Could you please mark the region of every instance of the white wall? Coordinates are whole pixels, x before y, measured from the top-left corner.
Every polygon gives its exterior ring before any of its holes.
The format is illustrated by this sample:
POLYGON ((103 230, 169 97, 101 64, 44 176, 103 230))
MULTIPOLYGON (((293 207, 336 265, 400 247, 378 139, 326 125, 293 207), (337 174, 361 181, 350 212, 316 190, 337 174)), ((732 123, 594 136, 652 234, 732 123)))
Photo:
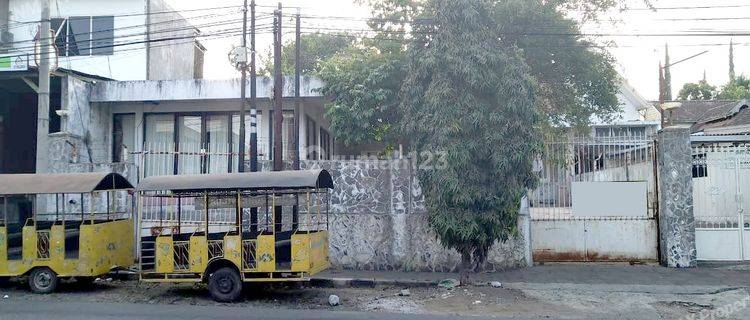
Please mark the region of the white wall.
MULTIPOLYGON (((145 123, 144 114, 155 113, 196 112, 219 112, 234 111, 238 110, 239 105, 237 100, 194 100, 192 101, 174 101, 162 102, 158 104, 134 102, 124 103, 93 103, 91 107, 96 108, 110 106, 112 114, 123 113, 135 113, 136 152, 143 149, 143 135, 145 123)), ((270 120, 269 113, 273 107, 268 99, 259 99, 258 110, 261 117, 258 127, 258 138, 259 148, 268 147, 270 120)), ((303 113, 318 114, 322 116, 322 111, 314 111, 322 106, 322 96, 317 101, 313 99, 308 99, 302 102, 301 106, 303 113)), ((305 148, 306 134, 305 128, 303 123, 305 119, 301 119, 300 124, 300 155, 304 155, 305 148)), ((283 110, 294 110, 294 104, 291 99, 287 99, 283 104, 283 110)), ((326 129, 329 123, 322 121, 317 124, 324 125, 326 129)), ((246 126, 251 126, 247 122, 246 126)), ((111 135, 111 127, 109 131, 111 135)))
MULTIPOLYGON (((114 55, 98 56, 60 57, 58 67, 70 69, 90 74, 121 80, 141 80, 146 79, 146 45, 142 43, 133 45, 121 46, 114 46, 114 55)), ((123 15, 130 14, 145 13, 145 0, 58 0, 50 2, 50 13, 52 18, 76 16, 123 15)), ((137 42, 145 40, 145 14, 125 17, 114 17, 114 30, 115 43, 137 42), (121 29, 133 26, 133 28, 121 29)), ((14 21, 40 21, 41 9, 41 2, 37 0, 10 0, 9 8, 10 12, 10 19, 14 21)), ((33 53, 33 39, 37 32, 38 24, 28 24, 10 30, 14 35, 16 53, 33 53)))
POLYGON ((533 256, 533 261, 616 261, 657 260, 657 228, 655 219, 631 219, 629 220, 532 220, 531 225, 533 256))

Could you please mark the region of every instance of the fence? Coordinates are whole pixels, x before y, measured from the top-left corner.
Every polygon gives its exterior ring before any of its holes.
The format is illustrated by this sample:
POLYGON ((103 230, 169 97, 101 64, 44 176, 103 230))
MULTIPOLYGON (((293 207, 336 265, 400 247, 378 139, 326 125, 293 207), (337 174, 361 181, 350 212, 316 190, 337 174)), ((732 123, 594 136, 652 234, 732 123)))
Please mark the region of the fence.
POLYGON ((750 260, 750 216, 744 208, 750 206, 750 201, 744 197, 744 190, 750 190, 750 141, 736 142, 694 142, 692 148, 693 213, 695 220, 696 243, 697 259, 702 260, 750 260))
POLYGON ((538 187, 530 192, 530 212, 533 220, 538 220, 626 218, 622 216, 595 217, 582 215, 573 211, 574 206, 573 187, 578 182, 645 182, 647 186, 647 217, 654 217, 657 191, 654 170, 655 154, 654 149, 655 141, 641 138, 618 137, 620 138, 595 138, 577 139, 570 141, 553 141, 544 143, 544 152, 535 162, 534 166, 540 177, 538 187))

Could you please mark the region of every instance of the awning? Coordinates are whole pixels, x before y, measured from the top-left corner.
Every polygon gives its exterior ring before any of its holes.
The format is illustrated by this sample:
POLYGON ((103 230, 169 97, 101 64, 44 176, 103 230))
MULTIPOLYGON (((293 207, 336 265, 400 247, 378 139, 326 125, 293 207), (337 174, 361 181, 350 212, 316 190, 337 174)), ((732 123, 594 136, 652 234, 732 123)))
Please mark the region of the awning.
POLYGON ((236 189, 245 190, 290 189, 319 188, 333 188, 333 182, 329 173, 325 170, 312 170, 238 173, 206 174, 182 175, 157 176, 149 177, 141 181, 138 187, 138 191, 180 191, 217 190, 232 190, 236 189))
POLYGON ((86 193, 94 191, 118 189, 130 189, 134 188, 127 179, 120 174, 103 172, 99 173, 68 173, 46 174, 0 174, 0 195, 44 194, 67 193, 86 193))

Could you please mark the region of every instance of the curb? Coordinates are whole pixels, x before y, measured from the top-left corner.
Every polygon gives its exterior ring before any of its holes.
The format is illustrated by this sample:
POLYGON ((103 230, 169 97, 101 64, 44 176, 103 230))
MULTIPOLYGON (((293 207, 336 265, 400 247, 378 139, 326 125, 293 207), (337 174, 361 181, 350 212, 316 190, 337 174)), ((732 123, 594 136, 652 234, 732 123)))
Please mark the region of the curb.
POLYGON ((407 280, 384 279, 368 278, 337 278, 333 277, 329 278, 317 277, 312 277, 309 283, 314 286, 336 288, 359 287, 375 287, 379 285, 401 286, 406 287, 428 287, 435 286, 439 283, 436 281, 407 279, 407 280))

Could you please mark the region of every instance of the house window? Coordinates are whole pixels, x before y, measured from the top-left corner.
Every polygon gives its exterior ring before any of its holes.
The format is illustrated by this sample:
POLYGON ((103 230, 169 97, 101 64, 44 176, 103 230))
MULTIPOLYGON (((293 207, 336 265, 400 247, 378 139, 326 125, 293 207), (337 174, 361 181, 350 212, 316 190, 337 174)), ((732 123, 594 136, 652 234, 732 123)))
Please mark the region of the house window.
POLYGON ((113 120, 113 135, 112 139, 113 143, 113 157, 112 161, 116 163, 121 162, 127 162, 129 158, 129 152, 135 151, 135 114, 115 114, 113 120))
POLYGON ((307 155, 307 159, 312 160, 318 160, 318 143, 317 134, 316 123, 311 117, 306 117, 306 135, 307 155))
POLYGON ((630 129, 630 133, 631 137, 639 139, 645 139, 646 137, 646 128, 644 127, 631 127, 630 129))
POLYGON ((707 155, 704 153, 700 154, 696 154, 692 155, 692 177, 697 178, 708 177, 706 158, 707 155))
MULTIPOLYGON (((156 175, 218 173, 237 172, 239 157, 237 153, 239 149, 239 116, 235 113, 225 112, 201 113, 189 113, 147 114, 145 118, 144 150, 148 152, 145 156, 145 174, 149 176, 156 175)), ((246 119, 245 135, 246 159, 250 150, 250 115, 246 119)))
POLYGON ((170 175, 174 174, 174 167, 175 157, 173 153, 175 145, 175 116, 172 114, 153 114, 146 116, 146 120, 144 140, 144 150, 149 153, 144 155, 144 173, 147 176, 164 175, 170 175))
POLYGON ((609 137, 610 137, 610 128, 606 127, 604 128, 596 128, 595 131, 595 136, 600 138, 609 137))
MULTIPOLYGON (((290 148, 290 143, 294 138, 292 129, 294 126, 294 112, 290 110, 283 111, 282 128, 282 159, 291 159, 291 154, 292 148, 290 148)), ((273 109, 269 114, 269 123, 268 146, 269 154, 268 159, 273 161, 274 139, 274 128, 275 122, 273 109)))
POLYGON ((177 146, 178 154, 177 165, 177 174, 198 174, 203 172, 203 166, 201 152, 203 148, 202 142, 203 136, 203 129, 202 122, 203 118, 199 115, 186 115, 177 117, 177 146))
POLYGON ((231 147, 229 139, 230 126, 230 116, 222 114, 220 115, 209 115, 206 119, 206 134, 205 141, 207 142, 206 149, 208 153, 206 160, 206 173, 224 173, 229 172, 229 154, 231 151, 231 147))
MULTIPOLYGON (((240 131, 240 118, 238 114, 234 114, 232 117, 232 126, 231 124, 232 134, 231 141, 233 150, 232 159, 233 172, 238 172, 239 158, 239 143, 240 139, 239 135, 240 131)), ((251 125, 251 116, 246 114, 245 119, 245 137, 244 148, 245 152, 244 157, 245 161, 250 159, 251 125)), ((267 154, 267 149, 265 134, 259 130, 257 130, 258 155, 258 159, 266 159, 267 154)), ((256 122, 259 129, 262 122, 262 116, 260 112, 256 116, 256 122)), ((249 166, 246 166, 246 171, 249 171, 249 166)))
POLYGON ((60 56, 80 56, 103 55, 112 55, 114 42, 114 16, 83 16, 81 17, 57 18, 51 19, 51 27, 55 34, 55 39, 54 43, 58 51, 60 56))
POLYGON ((330 141, 330 136, 328 132, 324 129, 321 126, 320 131, 320 150, 323 160, 330 160, 331 156, 330 141))

